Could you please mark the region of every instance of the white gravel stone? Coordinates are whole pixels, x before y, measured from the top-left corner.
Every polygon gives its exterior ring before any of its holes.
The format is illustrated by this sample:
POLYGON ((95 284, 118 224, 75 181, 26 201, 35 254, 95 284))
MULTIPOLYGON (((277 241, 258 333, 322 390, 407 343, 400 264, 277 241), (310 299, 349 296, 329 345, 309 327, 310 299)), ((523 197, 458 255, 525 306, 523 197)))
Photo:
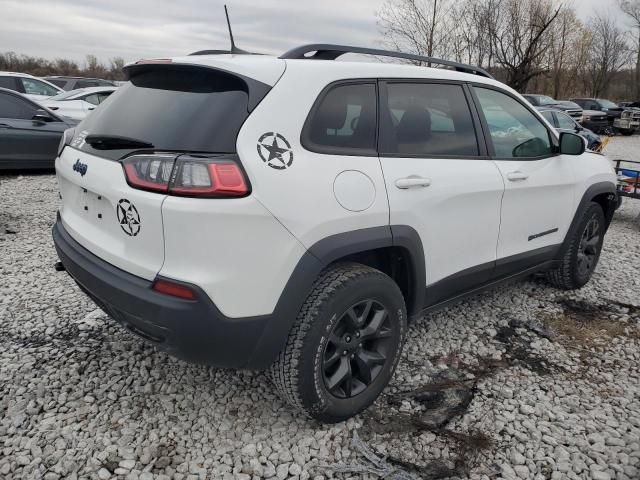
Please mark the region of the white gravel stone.
MULTIPOLYGON (((64 272, 54 272, 56 257, 50 234, 58 204, 56 183, 53 174, 0 175, 0 448, 0 479, 149 480, 296 478, 338 479, 326 466, 361 462, 351 443, 354 429, 363 432, 377 422, 366 412, 345 423, 324 427, 299 415, 279 399, 264 373, 221 370, 183 363, 131 336, 98 308, 64 272)), ((467 412, 446 426, 454 432, 478 431, 494 442, 478 459, 461 479, 581 479, 638 480, 640 475, 640 298, 640 201, 625 200, 609 229, 596 274, 587 286, 574 292, 557 291, 538 278, 502 287, 424 317, 409 328, 406 346, 393 381, 375 405, 382 415, 425 415, 426 406, 404 396, 396 407, 389 402, 390 394, 419 388, 433 381, 436 374, 492 361, 500 365, 479 380, 467 412), (599 326, 588 341, 570 338, 557 332, 548 338, 534 332, 533 325, 548 325, 548 319, 589 332, 595 321, 599 326), (591 318, 562 312, 566 301, 598 306, 591 318)), ((454 462, 458 451, 457 442, 436 432, 406 432, 402 430, 360 436, 380 454, 423 465, 433 461, 454 462)), ((613 157, 639 158, 640 136, 614 138, 609 147, 613 157)), ((343 478, 367 478, 345 474, 343 478)))

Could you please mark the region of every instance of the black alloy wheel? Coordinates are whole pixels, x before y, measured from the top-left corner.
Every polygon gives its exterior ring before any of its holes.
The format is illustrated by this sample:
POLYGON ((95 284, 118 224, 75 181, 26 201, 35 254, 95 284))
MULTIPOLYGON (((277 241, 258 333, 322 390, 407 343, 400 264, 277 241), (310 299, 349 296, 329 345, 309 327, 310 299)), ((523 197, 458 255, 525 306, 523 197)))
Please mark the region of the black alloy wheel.
POLYGON ((333 395, 342 399, 353 397, 363 392, 379 375, 388 359, 390 346, 393 342, 394 331, 389 324, 389 314, 383 305, 371 299, 367 299, 354 305, 343 314, 335 325, 325 348, 323 358, 323 380, 328 391, 333 395))

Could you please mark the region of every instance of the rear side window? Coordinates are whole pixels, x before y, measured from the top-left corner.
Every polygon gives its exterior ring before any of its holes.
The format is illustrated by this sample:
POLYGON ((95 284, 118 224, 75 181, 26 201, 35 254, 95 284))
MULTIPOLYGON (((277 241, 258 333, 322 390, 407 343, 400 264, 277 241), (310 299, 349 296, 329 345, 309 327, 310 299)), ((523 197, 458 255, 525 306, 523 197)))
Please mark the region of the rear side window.
POLYGON ((48 82, 53 84, 61 88, 65 88, 64 87, 67 83, 67 81, 62 79, 47 79, 48 82))
POLYGON ((495 152, 496 158, 529 158, 547 156, 552 153, 552 149, 549 132, 543 123, 523 105, 513 98, 503 93, 491 89, 474 87, 479 100, 480 106, 486 120, 495 152))
MULTIPOLYGON (((88 117, 78 126, 79 131, 86 131, 91 135, 124 137, 151 144, 157 150, 214 153, 235 153, 237 134, 249 114, 248 110, 249 88, 244 80, 232 74, 208 68, 185 66, 155 66, 132 72, 132 78, 115 92, 104 106, 88 117)), ((128 152, 107 150, 96 151, 86 144, 81 148, 107 158, 119 158, 128 152)))
POLYGON ((387 88, 387 104, 382 106, 381 154, 405 155, 430 157, 437 156, 479 156, 479 150, 471 113, 463 89, 460 85, 417 83, 388 83, 387 88))
POLYGON ((0 93, 0 118, 6 118, 30 120, 34 115, 37 109, 31 104, 13 95, 1 92, 0 93))
POLYGON ((99 86, 99 82, 90 80, 89 81, 85 80, 78 80, 75 85, 75 89, 84 88, 95 87, 99 86))
POLYGON ((352 83, 333 86, 322 95, 312 110, 303 130, 302 141, 303 146, 309 150, 320 153, 354 155, 376 155, 377 104, 376 84, 372 83, 352 83))
POLYGON ((14 77, 4 77, 0 76, 0 88, 4 88, 12 90, 17 90, 17 86, 16 81, 14 77))

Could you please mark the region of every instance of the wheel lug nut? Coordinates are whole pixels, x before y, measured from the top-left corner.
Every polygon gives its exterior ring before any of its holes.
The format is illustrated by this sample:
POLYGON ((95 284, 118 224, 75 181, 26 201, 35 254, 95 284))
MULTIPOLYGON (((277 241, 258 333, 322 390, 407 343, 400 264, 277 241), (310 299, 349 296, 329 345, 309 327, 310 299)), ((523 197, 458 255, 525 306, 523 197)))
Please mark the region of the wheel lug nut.
POLYGON ((362 343, 360 343, 359 346, 359 348, 362 348, 362 343))
POLYGON ((343 356, 346 356, 348 353, 348 351, 346 350, 343 351, 343 356))
POLYGON ((359 338, 360 336, 360 332, 356 332, 356 337, 359 338))
POLYGON ((351 341, 351 337, 350 336, 346 336, 345 341, 346 339, 347 344, 348 343, 351 341))
POLYGON ((352 360, 355 356, 355 354, 351 354, 351 355, 352 360))

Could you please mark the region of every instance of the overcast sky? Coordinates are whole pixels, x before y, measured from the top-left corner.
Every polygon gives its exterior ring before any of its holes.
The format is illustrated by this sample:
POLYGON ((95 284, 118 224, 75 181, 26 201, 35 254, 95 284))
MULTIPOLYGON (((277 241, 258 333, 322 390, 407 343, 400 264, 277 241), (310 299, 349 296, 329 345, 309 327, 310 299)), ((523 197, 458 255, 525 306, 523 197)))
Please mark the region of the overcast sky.
MULTIPOLYGON (((65 58, 82 61, 86 54, 93 54, 103 61, 116 56, 132 61, 143 58, 182 55, 196 50, 212 48, 229 48, 223 9, 224 0, 0 0, 0 51, 10 51, 48 58, 65 58)), ((380 41, 375 14, 385 0, 225 0, 229 7, 236 44, 242 48, 263 53, 281 53, 292 47, 307 43, 338 43, 367 46, 378 46, 380 41)), ((585 19, 597 9, 615 13, 615 0, 573 0, 579 15, 585 19)))

